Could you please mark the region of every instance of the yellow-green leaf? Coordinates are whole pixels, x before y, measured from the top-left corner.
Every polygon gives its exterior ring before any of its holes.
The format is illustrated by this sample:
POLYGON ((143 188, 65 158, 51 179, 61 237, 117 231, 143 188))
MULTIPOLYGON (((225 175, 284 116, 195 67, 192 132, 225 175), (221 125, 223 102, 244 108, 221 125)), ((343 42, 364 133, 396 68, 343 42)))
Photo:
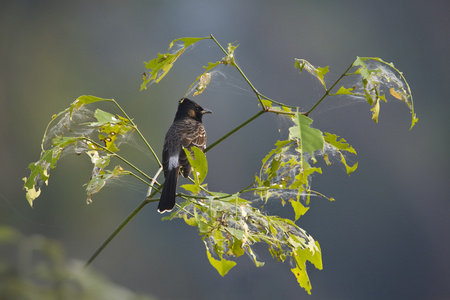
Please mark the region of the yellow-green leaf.
POLYGON ((305 207, 300 201, 296 200, 290 199, 290 202, 294 210, 295 214, 295 221, 296 221, 309 210, 309 207, 305 207))
POLYGON ((377 98, 373 107, 369 110, 372 111, 372 118, 377 124, 378 122, 378 120, 380 108, 380 103, 379 98, 377 98))
POLYGON ((304 269, 300 269, 297 265, 297 267, 291 269, 291 271, 295 276, 300 286, 305 289, 308 293, 309 294, 311 294, 311 290, 312 288, 308 275, 304 269))
POLYGON ((337 92, 332 95, 351 95, 355 94, 353 92, 355 88, 356 87, 346 88, 343 86, 341 86, 337 92))
POLYGON ((205 39, 210 39, 210 37, 197 38, 189 37, 183 37, 172 41, 169 46, 168 53, 162 54, 158 52, 158 57, 151 60, 145 63, 146 68, 150 70, 148 75, 144 75, 143 82, 141 85, 141 91, 147 88, 147 84, 153 82, 158 83, 170 70, 175 62, 186 49, 186 48, 199 41, 205 39), (183 42, 183 45, 179 49, 172 53, 170 51, 173 46, 175 42, 183 42))
MULTIPOLYGON (((211 254, 207 248, 207 256, 210 263, 219 273, 222 277, 226 275, 231 268, 233 268, 236 264, 236 262, 227 260, 220 256, 220 260, 215 259, 211 254)), ((205 245, 206 247, 206 242, 205 245)))
POLYGON ((326 91, 327 89, 326 84, 323 76, 329 72, 329 68, 328 66, 324 67, 315 67, 310 63, 307 61, 303 59, 295 59, 295 65, 294 63, 295 68, 299 68, 300 69, 300 73, 304 70, 308 71, 309 73, 318 79, 323 86, 326 91))

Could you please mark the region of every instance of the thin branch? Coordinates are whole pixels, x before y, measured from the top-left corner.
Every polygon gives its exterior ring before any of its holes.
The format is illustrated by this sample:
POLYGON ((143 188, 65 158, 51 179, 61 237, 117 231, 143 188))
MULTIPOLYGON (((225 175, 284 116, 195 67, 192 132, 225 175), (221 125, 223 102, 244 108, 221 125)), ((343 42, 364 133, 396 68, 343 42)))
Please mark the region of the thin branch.
POLYGON ((261 110, 253 116, 246 121, 239 125, 216 141, 206 148, 204 152, 206 152, 205 153, 213 148, 218 144, 233 134, 246 125, 266 112, 265 110, 261 110))
POLYGON ((138 168, 133 164, 123 157, 115 152, 112 151, 103 146, 90 138, 84 137, 83 140, 93 144, 94 145, 104 151, 116 157, 121 160, 135 170, 141 174, 150 181, 151 181, 155 180, 149 176, 138 168))
POLYGON ((143 141, 151 152, 153 156, 157 162, 159 167, 162 167, 162 165, 158 157, 153 149, 147 141, 143 135, 140 131, 137 126, 133 121, 126 113, 122 108, 114 99, 110 99, 109 101, 113 102, 118 108, 125 116, 130 122, 133 126, 143 141))
POLYGON ((149 196, 152 192, 152 188, 154 187, 154 183, 157 183, 160 189, 162 189, 162 185, 157 182, 156 179, 157 179, 159 175, 163 170, 162 165, 158 170, 156 174, 155 174, 153 179, 151 183, 150 184, 147 194, 147 197, 149 197, 149 196))
POLYGON ((151 183, 147 182, 147 181, 136 174, 130 171, 124 171, 123 173, 127 175, 130 175, 141 181, 147 185, 150 185, 149 189, 151 190, 152 186, 156 183, 159 187, 160 185, 156 180, 157 177, 156 177, 153 178, 151 183))
POLYGON ((313 107, 304 114, 307 116, 308 116, 330 93, 330 92, 344 76, 346 76, 348 71, 353 67, 353 62, 345 71, 336 81, 331 87, 325 91, 325 93, 313 107))
MULTIPOLYGON (((262 101, 261 96, 261 95, 248 78, 245 74, 233 59, 233 63, 232 64, 238 71, 244 79, 252 89, 253 91, 256 95, 258 99, 258 100, 263 108, 263 110, 266 110, 266 107, 262 101)), ((227 50, 224 49, 222 45, 218 42, 212 34, 210 36, 214 41, 227 56, 229 56, 230 55, 227 50)))
POLYGON ((89 266, 103 250, 115 237, 134 217, 144 206, 151 202, 154 202, 160 200, 158 199, 145 199, 145 200, 141 202, 131 214, 127 216, 123 222, 118 226, 94 253, 87 261, 84 266, 85 268, 89 266))

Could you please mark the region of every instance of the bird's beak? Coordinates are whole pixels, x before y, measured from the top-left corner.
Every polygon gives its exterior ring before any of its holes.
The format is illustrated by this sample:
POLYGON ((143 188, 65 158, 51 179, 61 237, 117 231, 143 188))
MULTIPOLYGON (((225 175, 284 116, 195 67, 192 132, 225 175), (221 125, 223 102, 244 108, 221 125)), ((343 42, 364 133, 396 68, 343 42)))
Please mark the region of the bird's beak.
POLYGON ((200 112, 203 114, 210 113, 214 113, 210 110, 208 109, 204 109, 200 112))

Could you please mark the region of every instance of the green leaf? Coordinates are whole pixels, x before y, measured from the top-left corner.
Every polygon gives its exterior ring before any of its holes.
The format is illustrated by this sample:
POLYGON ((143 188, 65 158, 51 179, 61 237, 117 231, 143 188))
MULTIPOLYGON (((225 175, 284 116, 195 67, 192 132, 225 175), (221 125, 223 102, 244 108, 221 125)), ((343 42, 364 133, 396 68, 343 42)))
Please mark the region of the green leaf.
POLYGON ((194 92, 193 96, 195 96, 201 94, 206 88, 209 84, 211 79, 212 74, 209 71, 223 62, 219 61, 218 61, 214 63, 208 62, 208 66, 204 66, 202 67, 206 69, 205 72, 198 76, 195 80, 189 87, 188 91, 186 92, 185 97, 187 97, 193 86, 197 83, 196 87, 195 88, 196 92, 194 92))
POLYGON ((234 267, 236 264, 236 262, 227 260, 220 256, 220 260, 215 259, 211 254, 208 249, 205 242, 207 256, 210 263, 219 273, 222 277, 226 275, 230 269, 234 267))
POLYGON ((225 227, 226 231, 227 231, 233 236, 237 239, 242 240, 244 237, 244 231, 234 228, 230 227, 225 227))
POLYGON ((289 128, 289 138, 297 140, 300 146, 300 148, 303 154, 309 152, 312 158, 314 158, 314 151, 318 150, 323 149, 324 141, 322 133, 320 130, 310 127, 313 121, 313 120, 297 112, 294 117, 294 121, 295 125, 289 128))
POLYGON ((291 199, 290 202, 294 210, 295 214, 295 221, 296 221, 309 210, 309 207, 307 207, 303 206, 301 202, 297 200, 298 201, 291 199))
POLYGON ((58 136, 53 139, 53 147, 50 149, 42 152, 41 157, 36 163, 31 163, 28 167, 31 172, 30 176, 27 178, 23 178, 24 182, 24 188, 26 191, 26 197, 31 207, 33 206, 33 202, 40 194, 40 185, 43 183, 48 184, 49 174, 50 170, 55 168, 58 161, 62 152, 67 146, 72 145, 76 145, 80 140, 84 140, 84 137, 64 137, 58 136))
POLYGON ((380 104, 379 99, 378 97, 375 101, 375 103, 371 109, 369 110, 372 111, 372 119, 376 122, 374 123, 378 123, 379 112, 380 110, 380 104))
POLYGON ((183 216, 184 220, 188 225, 197 227, 198 226, 198 222, 196 218, 195 217, 191 218, 190 218, 186 215, 183 216))
POLYGON ((327 133, 329 132, 324 132, 324 141, 332 146, 337 149, 342 150, 355 154, 357 154, 354 148, 343 138, 341 138, 335 134, 327 133), (340 138, 339 140, 337 139, 340 138))
POLYGON ((343 86, 341 86, 337 92, 333 94, 329 94, 332 95, 354 95, 356 94, 352 92, 356 89, 354 88, 356 87, 346 88, 343 86))
POLYGON ((311 295, 311 291, 312 287, 310 282, 309 277, 305 269, 303 269, 297 266, 297 267, 291 269, 291 271, 295 276, 300 286, 303 288, 311 295))
POLYGON ((288 144, 292 144, 292 140, 288 140, 280 141, 278 140, 275 144, 276 148, 272 150, 264 157, 262 161, 263 165, 267 164, 266 163, 273 155, 281 153, 284 147, 285 148, 288 144))
POLYGON ((233 43, 228 43, 228 45, 227 50, 228 54, 226 57, 222 58, 221 63, 225 65, 231 64, 229 65, 233 66, 237 66, 235 64, 234 53, 235 49, 240 45, 235 45, 234 47, 233 43))
MULTIPOLYGON (((358 165, 357 161, 352 167, 348 165, 345 157, 342 152, 342 151, 346 151, 353 154, 357 154, 355 150, 352 146, 347 143, 345 139, 341 138, 338 140, 339 136, 325 132, 324 135, 324 139, 325 141, 329 146, 340 154, 341 160, 345 167, 348 175, 356 170, 358 166, 358 165)), ((323 159, 327 159, 326 155, 323 159)), ((328 164, 330 164, 329 161, 328 164)))
POLYGON ((184 150, 191 166, 192 167, 196 185, 200 185, 204 180, 207 174, 208 170, 208 166, 206 156, 203 151, 199 148, 194 146, 195 147, 192 147, 190 152, 186 147, 184 150))
POLYGON ((99 139, 105 143, 105 147, 109 150, 113 152, 120 151, 115 143, 115 142, 120 135, 124 135, 135 128, 131 125, 129 120, 118 115, 117 116, 99 109, 96 109, 94 116, 97 120, 97 122, 91 122, 86 125, 93 127, 99 127, 99 130, 102 134, 99 135, 99 139))
POLYGON ((88 205, 92 202, 91 198, 93 194, 98 193, 106 184, 110 180, 119 177, 120 175, 131 174, 119 166, 115 166, 113 170, 104 170, 109 165, 111 156, 110 154, 100 155, 98 151, 92 150, 85 153, 90 157, 93 164, 94 165, 92 173, 91 178, 87 185, 86 190, 88 196, 87 201, 88 205))
POLYGON ((312 245, 310 245, 305 249, 298 247, 295 251, 294 258, 295 264, 296 262, 296 267, 291 269, 297 279, 298 282, 301 287, 303 287, 310 295, 312 287, 306 269, 306 261, 310 261, 316 268, 320 270, 323 268, 322 263, 320 247, 317 242, 312 242, 312 245))
POLYGON ((96 109, 95 113, 94 111, 94 116, 97 120, 97 123, 91 123, 90 126, 98 126, 110 123, 116 124, 116 123, 120 122, 120 119, 119 119, 112 114, 108 112, 104 111, 100 109, 96 109))
POLYGON ((111 99, 106 99, 98 97, 88 95, 84 95, 79 97, 69 106, 69 107, 62 111, 57 114, 53 115, 44 132, 44 133, 41 144, 41 148, 44 152, 44 143, 47 137, 47 133, 54 120, 63 115, 68 117, 69 121, 72 118, 73 112, 78 110, 79 109, 84 105, 89 104, 96 102, 102 101, 106 101, 110 102, 115 100, 111 99))
MULTIPOLYGON (((215 63, 209 62, 208 61, 208 66, 203 66, 204 69, 205 67, 205 70, 206 68, 205 73, 208 72, 214 68, 222 63, 221 61, 216 61, 215 63)), ((197 79, 198 81, 198 78, 197 79)))
POLYGON ((356 170, 358 166, 358 162, 356 162, 353 166, 349 166, 346 161, 345 157, 344 157, 341 152, 341 161, 344 165, 346 167, 346 171, 348 175, 349 175, 356 170))
POLYGON ((233 239, 233 242, 230 248, 231 252, 231 254, 235 256, 236 257, 238 257, 244 254, 245 252, 243 248, 242 249, 243 243, 241 239, 234 238, 236 239, 233 239))
POLYGON ((329 67, 327 66, 323 68, 321 67, 314 67, 312 64, 307 61, 303 59, 295 59, 295 65, 294 63, 295 68, 299 68, 301 73, 305 70, 318 79, 326 91, 327 89, 326 84, 324 80, 324 75, 328 73, 329 71, 329 67))
POLYGON ((141 91, 147 88, 147 84, 151 82, 157 83, 169 72, 173 65, 183 52, 190 46, 194 44, 199 41, 206 39, 210 39, 211 37, 196 38, 192 37, 183 37, 172 41, 169 46, 168 53, 162 54, 158 52, 158 57, 145 63, 146 68, 150 70, 148 75, 146 74, 144 75, 143 82, 140 89, 141 91), (173 53, 169 53, 175 42, 183 42, 183 46, 179 49, 173 53))
POLYGON ((255 254, 254 253, 251 247, 247 246, 247 250, 249 255, 250 255, 254 262, 256 267, 263 267, 265 263, 263 262, 258 261, 255 254))
POLYGON ((83 95, 79 97, 78 97, 74 104, 79 107, 82 105, 84 105, 102 101, 107 101, 109 102, 113 100, 111 99, 107 99, 94 96, 90 95, 83 95))
POLYGON ((194 194, 195 195, 197 195, 201 190, 200 185, 192 184, 183 184, 185 185, 181 185, 180 187, 194 194))
POLYGON ((372 119, 377 123, 380 110, 380 106, 379 99, 386 101, 384 90, 388 90, 390 95, 406 104, 409 108, 412 118, 410 130, 418 120, 414 108, 412 93, 408 83, 402 73, 391 63, 386 62, 377 57, 357 57, 351 66, 359 68, 354 74, 361 74, 364 88, 364 95, 370 105, 374 105, 371 110, 372 112, 372 119))

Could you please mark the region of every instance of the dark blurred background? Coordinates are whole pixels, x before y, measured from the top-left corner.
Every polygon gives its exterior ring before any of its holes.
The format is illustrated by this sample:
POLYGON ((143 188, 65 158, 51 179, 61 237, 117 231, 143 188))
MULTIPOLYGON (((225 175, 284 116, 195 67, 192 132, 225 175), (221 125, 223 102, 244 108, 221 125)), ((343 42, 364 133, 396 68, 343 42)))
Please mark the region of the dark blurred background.
MULTIPOLYGON (((52 115, 64 109, 79 96, 85 94, 116 99, 133 118, 156 151, 160 154, 164 135, 173 119, 177 103, 208 61, 217 61, 224 55, 212 41, 202 41, 184 55, 164 79, 143 92, 139 91, 145 62, 164 52, 173 39, 188 36, 207 36, 212 33, 223 45, 237 41, 236 60, 260 92, 279 101, 307 108, 322 95, 322 88, 313 78, 294 69, 294 58, 303 58, 318 66, 330 65, 329 82, 338 77, 357 56, 378 56, 402 70, 412 89, 419 123, 409 132, 411 116, 405 104, 382 104, 379 124, 373 123, 367 104, 350 100, 323 103, 312 116, 316 128, 345 137, 358 150, 359 169, 349 178, 338 165, 324 169, 324 175, 314 177, 313 188, 338 200, 313 199, 310 211, 297 223, 322 244, 324 271, 308 268, 313 288, 311 297, 298 286, 288 263, 281 264, 273 260, 264 247, 257 248, 258 257, 267 264, 257 269, 248 257, 238 258, 238 264, 224 279, 208 264, 203 243, 195 228, 186 226, 183 221, 164 222, 156 211, 156 205, 148 205, 112 242, 92 265, 115 282, 132 290, 167 299, 450 299, 450 246, 449 159, 445 153, 449 146, 449 127, 445 117, 448 113, 449 52, 450 4, 446 1, 151 1, 125 1, 2 1, 0 5, 0 224, 16 227, 26 234, 38 234, 61 241, 70 259, 85 261, 112 231, 142 200, 146 192, 145 187, 131 181, 120 181, 93 197, 94 203, 87 205, 83 184, 88 181, 91 171, 88 156, 68 155, 61 160, 31 210, 22 189, 22 178, 29 175, 27 165, 39 158, 42 134, 52 115)), ((208 153, 209 168, 208 185, 212 190, 232 192, 250 183, 259 168, 261 160, 288 126, 281 118, 265 115, 208 153)), ((210 143, 255 113, 258 108, 255 98, 235 70, 222 67, 223 76, 195 100, 215 113, 204 117, 210 143)), ((132 157, 133 162, 151 175, 156 171, 155 163, 147 152, 138 150, 132 157)), ((269 207, 268 213, 292 215, 292 211, 269 207)), ((105 109, 117 113, 111 105, 105 109)))

